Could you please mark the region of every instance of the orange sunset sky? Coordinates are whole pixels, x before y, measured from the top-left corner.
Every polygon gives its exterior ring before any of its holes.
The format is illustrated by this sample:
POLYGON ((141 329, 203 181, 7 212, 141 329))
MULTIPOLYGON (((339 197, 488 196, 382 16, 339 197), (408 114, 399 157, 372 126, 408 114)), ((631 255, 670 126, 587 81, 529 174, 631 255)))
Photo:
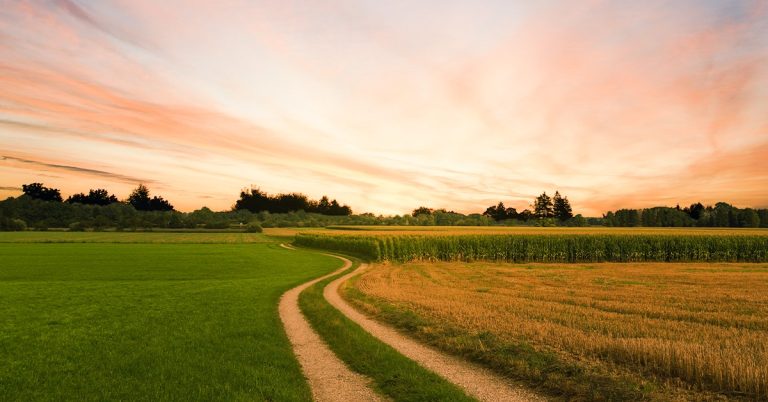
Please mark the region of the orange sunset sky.
POLYGON ((9 0, 0 6, 0 198, 19 195, 21 184, 39 181, 62 190, 63 196, 101 186, 123 198, 141 182, 185 212, 202 207, 228 209, 242 188, 255 184, 270 193, 300 191, 315 199, 325 194, 351 206, 355 212, 405 213, 421 205, 476 213, 499 201, 522 210, 542 191, 567 194, 576 212, 595 217, 609 209, 726 201, 741 207, 768 207, 768 1, 679 0, 675 1, 279 1, 9 0))

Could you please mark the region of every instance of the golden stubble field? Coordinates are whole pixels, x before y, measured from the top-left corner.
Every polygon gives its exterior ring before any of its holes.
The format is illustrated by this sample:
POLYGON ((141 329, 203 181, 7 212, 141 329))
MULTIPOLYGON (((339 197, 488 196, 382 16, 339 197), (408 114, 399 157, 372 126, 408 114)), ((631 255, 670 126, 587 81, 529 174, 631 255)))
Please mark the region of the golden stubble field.
MULTIPOLYGON (((446 325, 472 335, 488 333, 503 342, 531 344, 535 349, 551 352, 576 365, 604 365, 607 371, 619 369, 669 385, 760 399, 768 398, 768 264, 694 263, 504 264, 493 263, 439 263, 379 264, 372 266, 355 284, 364 294, 414 312, 434 326, 446 325)), ((477 353, 485 353, 479 343, 477 353)))

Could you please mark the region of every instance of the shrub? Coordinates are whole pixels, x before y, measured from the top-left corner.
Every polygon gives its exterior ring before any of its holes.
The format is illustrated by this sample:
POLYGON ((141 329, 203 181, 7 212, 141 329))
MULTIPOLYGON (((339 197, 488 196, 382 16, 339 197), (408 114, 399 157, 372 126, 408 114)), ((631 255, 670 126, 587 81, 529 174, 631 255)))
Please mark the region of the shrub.
POLYGON ((12 231, 24 231, 27 229, 27 225, 25 221, 20 219, 10 219, 8 222, 6 231, 7 230, 12 231))
POLYGON ((245 232, 250 233, 259 233, 263 232, 263 229, 261 225, 257 222, 251 222, 245 226, 245 232))

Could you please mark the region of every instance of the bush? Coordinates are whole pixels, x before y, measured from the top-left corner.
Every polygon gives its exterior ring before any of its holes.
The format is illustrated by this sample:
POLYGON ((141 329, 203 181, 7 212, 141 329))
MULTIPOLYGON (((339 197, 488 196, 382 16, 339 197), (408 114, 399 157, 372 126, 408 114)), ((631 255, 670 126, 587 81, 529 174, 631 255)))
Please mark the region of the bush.
POLYGON ((27 229, 27 225, 25 221, 20 219, 10 219, 7 224, 5 230, 12 231, 24 231, 27 229))
POLYGON ((76 232, 82 232, 86 230, 86 226, 84 223, 80 222, 74 222, 69 225, 69 231, 76 232))
POLYGON ((255 222, 252 222, 245 226, 245 232, 250 233, 260 233, 264 232, 262 227, 259 223, 255 222))

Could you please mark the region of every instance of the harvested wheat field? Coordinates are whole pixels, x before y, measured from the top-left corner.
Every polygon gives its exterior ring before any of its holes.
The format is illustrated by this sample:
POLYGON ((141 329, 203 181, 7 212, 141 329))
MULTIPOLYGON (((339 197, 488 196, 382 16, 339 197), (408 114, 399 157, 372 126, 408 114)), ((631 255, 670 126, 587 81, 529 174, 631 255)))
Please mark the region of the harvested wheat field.
POLYGON ((488 365, 508 375, 557 396, 569 398, 610 399, 706 399, 732 398, 768 399, 768 264, 698 263, 507 264, 493 263, 425 262, 400 265, 377 264, 346 288, 346 296, 360 307, 432 344, 488 365))

